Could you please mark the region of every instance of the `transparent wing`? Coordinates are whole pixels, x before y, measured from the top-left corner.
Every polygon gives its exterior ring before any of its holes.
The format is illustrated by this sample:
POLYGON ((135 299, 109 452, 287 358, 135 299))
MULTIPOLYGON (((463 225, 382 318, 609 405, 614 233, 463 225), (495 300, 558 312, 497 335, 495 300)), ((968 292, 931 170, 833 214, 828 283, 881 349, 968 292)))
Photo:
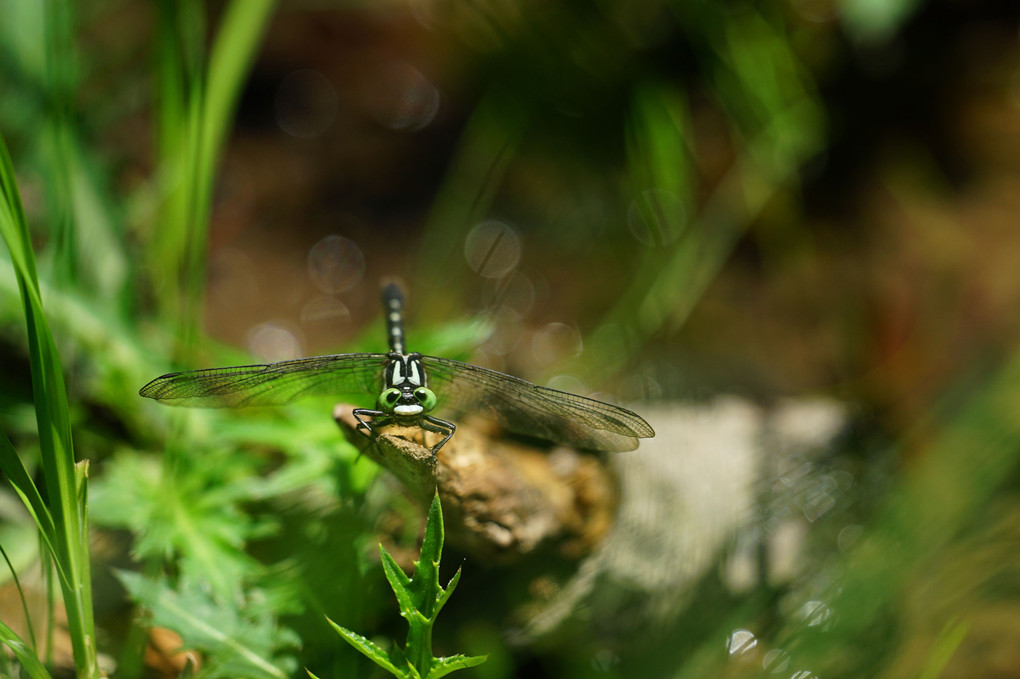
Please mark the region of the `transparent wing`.
POLYGON ((481 415, 495 420, 512 432, 588 450, 615 452, 634 450, 637 446, 637 438, 654 437, 654 430, 637 414, 620 407, 562 391, 538 386, 510 375, 449 359, 424 356, 423 363, 440 406, 456 413, 481 415))
POLYGON ((355 353, 305 358, 266 364, 195 370, 168 374, 154 379, 140 390, 139 394, 170 405, 205 407, 238 407, 286 404, 297 399, 311 396, 376 394, 381 388, 387 354, 355 353))

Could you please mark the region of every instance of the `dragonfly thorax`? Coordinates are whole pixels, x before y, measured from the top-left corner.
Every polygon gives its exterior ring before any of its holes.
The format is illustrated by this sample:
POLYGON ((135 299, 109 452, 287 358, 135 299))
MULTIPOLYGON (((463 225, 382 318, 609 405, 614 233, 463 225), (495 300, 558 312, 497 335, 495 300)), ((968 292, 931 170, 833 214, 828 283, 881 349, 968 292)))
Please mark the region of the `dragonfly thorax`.
POLYGON ((416 418, 432 410, 436 404, 436 396, 428 387, 428 379, 419 353, 403 354, 394 352, 389 354, 389 359, 384 374, 384 388, 378 399, 378 407, 382 411, 400 418, 416 418))

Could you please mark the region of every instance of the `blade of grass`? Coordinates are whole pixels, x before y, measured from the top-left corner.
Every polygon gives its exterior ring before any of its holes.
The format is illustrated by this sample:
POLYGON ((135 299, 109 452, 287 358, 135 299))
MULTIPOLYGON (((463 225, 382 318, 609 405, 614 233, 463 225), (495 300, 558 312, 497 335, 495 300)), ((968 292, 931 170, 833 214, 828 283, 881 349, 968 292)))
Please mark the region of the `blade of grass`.
POLYGON ((29 644, 32 649, 36 649, 37 645, 34 628, 28 608, 27 601, 15 568, 2 544, 0 544, 0 554, 5 562, 10 573, 21 603, 23 613, 25 620, 26 629, 29 639, 29 644))
POLYGON ((463 306, 454 292, 471 288, 463 281, 463 267, 457 265, 459 250, 449 245, 461 240, 468 229, 488 213, 500 184, 525 134, 530 115, 518 102, 508 101, 491 91, 475 109, 464 132, 455 157, 423 231, 423 239, 418 251, 419 271, 414 275, 417 280, 434 281, 434 285, 422 286, 417 290, 416 307, 447 318, 463 306))
POLYGON ((700 230, 686 233, 687 216, 694 212, 692 166, 688 141, 691 136, 688 120, 687 104, 681 92, 665 84, 645 83, 633 93, 631 117, 627 132, 629 192, 647 227, 650 243, 636 269, 632 282, 621 294, 598 328, 585 340, 586 354, 584 362, 578 359, 569 371, 583 377, 594 365, 607 374, 619 369, 631 354, 635 341, 643 340, 663 324, 668 313, 683 298, 696 299, 700 292, 682 278, 691 275, 692 267, 676 266, 677 261, 688 264, 699 243, 700 230), (661 298, 663 289, 668 297, 661 298))
POLYGON ((56 534, 53 518, 38 489, 24 465, 6 435, 0 431, 0 469, 9 479, 32 516, 48 549, 53 551, 56 534))
POLYGON ((156 289, 158 310, 168 319, 180 316, 176 306, 177 286, 169 284, 177 280, 188 229, 187 197, 185 180, 189 155, 187 146, 189 129, 188 102, 197 88, 192 84, 200 79, 198 52, 203 41, 202 7, 194 0, 163 0, 158 6, 156 65, 158 142, 157 155, 159 160, 158 183, 165 198, 160 207, 150 241, 146 250, 156 289))
POLYGON ((64 0, 48 3, 47 9, 42 15, 42 40, 45 56, 42 80, 47 99, 41 134, 41 144, 45 160, 44 165, 50 196, 46 202, 53 245, 54 277, 58 284, 71 285, 77 279, 76 230, 72 196, 71 130, 72 98, 74 75, 74 45, 72 5, 64 0))
POLYGON ((601 373, 619 370, 633 348, 664 327, 676 329, 687 319, 754 220, 780 192, 796 189, 798 167, 820 146, 823 136, 821 110, 812 84, 785 40, 756 12, 725 13, 714 6, 673 2, 681 26, 697 28, 688 36, 703 62, 713 93, 732 122, 738 158, 701 207, 696 209, 692 198, 695 178, 687 141, 693 137, 682 91, 674 83, 642 84, 633 92, 627 140, 629 198, 646 220, 652 241, 630 284, 590 336, 584 338, 585 360, 573 363, 567 371, 584 379, 589 366, 598 366, 601 373), (655 200, 657 194, 670 201, 655 200))
POLYGON ((918 679, 938 679, 969 632, 970 626, 968 622, 953 620, 945 625, 936 641, 932 652, 921 674, 918 679))
POLYGON ((13 653, 29 676, 33 679, 51 679, 51 675, 39 660, 33 650, 16 634, 2 622, 0 622, 0 639, 13 653))
MULTIPOLYGON (((1020 460, 1020 424, 1016 417, 1016 404, 1020 398, 1020 351, 1015 351, 998 372, 973 392, 973 397, 955 413, 938 412, 931 420, 945 423, 913 465, 876 519, 874 528, 849 551, 830 604, 840 612, 831 631, 832 637, 844 640, 848 647, 865 642, 875 629, 881 629, 881 620, 899 607, 901 594, 929 564, 943 557, 946 546, 970 524, 980 508, 988 506, 997 491, 1014 479, 1020 460)), ((826 671, 825 662, 836 664, 820 639, 805 649, 813 667, 826 671)), ((966 624, 947 629, 943 642, 948 652, 957 636, 966 633, 966 624)))
POLYGON ((10 252, 21 294, 28 338, 31 375, 44 480, 54 524, 53 557, 65 574, 60 578, 78 676, 90 679, 98 675, 94 642, 95 638, 88 547, 87 520, 78 498, 84 491, 84 480, 76 474, 66 392, 58 353, 43 312, 32 244, 16 184, 13 166, 4 140, 0 136, 0 186, 3 192, 0 202, 0 230, 10 252))
POLYGON ((151 261, 160 279, 166 283, 160 302, 163 314, 174 320, 180 329, 178 353, 185 350, 197 327, 197 312, 203 286, 209 217, 215 172, 243 83, 256 54, 256 49, 276 4, 274 0, 234 0, 224 12, 221 25, 212 45, 207 72, 202 73, 200 56, 204 33, 203 4, 191 0, 179 3, 167 0, 160 4, 160 29, 158 64, 161 98, 159 116, 161 162, 169 190, 151 252, 151 261))
MULTIPOLYGON (((49 247, 50 283, 64 289, 84 289, 104 293, 107 300, 126 296, 125 279, 127 268, 125 241, 117 230, 111 207, 114 203, 104 185, 110 173, 103 160, 107 154, 91 152, 83 129, 81 111, 76 109, 77 68, 81 55, 76 42, 76 4, 67 0, 58 0, 41 4, 30 0, 12 0, 4 5, 4 22, 15 25, 19 41, 25 41, 10 56, 18 88, 6 95, 13 100, 22 100, 27 112, 22 114, 34 121, 29 132, 22 127, 25 157, 36 157, 43 187, 46 239, 49 247)), ((14 40, 14 35, 0 36, 0 42, 7 46, 14 40)))
MULTIPOLYGON (((226 7, 205 63, 205 2, 166 0, 159 3, 158 76, 160 85, 159 120, 159 148, 162 179, 168 189, 148 251, 149 260, 156 273, 158 311, 177 338, 172 353, 177 363, 188 363, 198 329, 205 270, 207 240, 215 173, 241 89, 275 5, 275 0, 235 0, 226 7)), ((193 468, 192 447, 180 439, 187 430, 184 412, 171 419, 170 438, 175 442, 167 447, 162 459, 164 483, 171 488, 188 486, 188 470, 193 468)), ((212 582, 218 592, 235 589, 237 581, 212 582)), ((222 569, 210 568, 215 574, 222 569)))

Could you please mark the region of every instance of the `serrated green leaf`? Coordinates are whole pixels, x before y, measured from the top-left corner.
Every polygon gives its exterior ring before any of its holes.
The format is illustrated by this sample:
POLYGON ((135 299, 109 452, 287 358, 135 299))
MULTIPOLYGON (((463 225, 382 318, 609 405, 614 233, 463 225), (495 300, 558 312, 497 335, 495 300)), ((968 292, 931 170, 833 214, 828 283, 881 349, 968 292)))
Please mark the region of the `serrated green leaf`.
POLYGON ((482 664, 487 660, 488 656, 472 656, 457 655, 448 657, 436 659, 437 665, 435 663, 425 679, 437 679, 457 670, 473 667, 482 664))
POLYGON ((432 563, 440 562, 444 538, 444 531, 442 511, 438 491, 432 501, 427 518, 421 553, 421 560, 426 560, 432 563))
POLYGON ((446 587, 437 599, 437 602, 435 612, 436 616, 440 612, 455 590, 461 575, 461 570, 459 567, 458 569, 446 587))
POLYGON ((380 544, 380 553, 384 572, 398 600, 402 615, 410 626, 404 651, 395 644, 388 655, 377 645, 365 638, 330 621, 330 623, 345 640, 375 662, 397 676, 404 677, 441 677, 456 670, 477 665, 485 661, 486 657, 469 657, 460 655, 436 659, 432 654, 432 628, 436 615, 456 588, 461 572, 459 568, 445 590, 438 585, 438 570, 444 535, 440 502, 437 494, 434 498, 428 516, 420 558, 415 564, 415 576, 409 579, 386 550, 380 544))
POLYGON ((408 664, 405 668, 399 668, 383 648, 374 642, 326 618, 329 623, 345 641, 375 663, 398 677, 418 676, 408 664), (415 673, 410 674, 408 670, 415 673))
POLYGON ((429 509, 419 561, 415 562, 415 572, 409 589, 414 600, 416 607, 427 619, 434 620, 437 602, 442 593, 438 578, 438 571, 444 539, 444 532, 441 505, 437 492, 429 509))
POLYGON ((411 591, 412 583, 390 554, 380 544, 380 555, 384 573, 396 597, 403 616, 408 619, 417 609, 417 603, 414 599, 411 591))
POLYGON ((410 586, 411 580, 403 571, 384 547, 380 543, 379 547, 380 555, 386 576, 393 588, 405 590, 410 586))
POLYGON ((393 644, 389 653, 389 657, 392 664, 397 667, 409 667, 414 674, 418 675, 417 670, 413 668, 411 663, 406 656, 399 644, 393 644))

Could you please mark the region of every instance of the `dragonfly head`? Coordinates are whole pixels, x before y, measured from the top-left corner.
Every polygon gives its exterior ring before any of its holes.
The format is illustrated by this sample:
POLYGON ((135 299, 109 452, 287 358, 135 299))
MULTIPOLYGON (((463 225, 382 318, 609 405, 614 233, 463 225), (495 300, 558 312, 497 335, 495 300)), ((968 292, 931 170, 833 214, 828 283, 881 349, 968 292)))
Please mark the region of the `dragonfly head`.
POLYGON ((378 399, 378 406, 380 410, 388 414, 405 417, 420 415, 430 411, 436 406, 436 396, 430 389, 423 387, 412 388, 409 384, 401 388, 387 388, 380 395, 378 399))
POLYGON ((385 374, 385 387, 378 399, 379 410, 400 417, 414 417, 430 412, 436 405, 436 395, 427 387, 427 376, 421 361, 421 355, 416 353, 405 355, 392 353, 385 374))

